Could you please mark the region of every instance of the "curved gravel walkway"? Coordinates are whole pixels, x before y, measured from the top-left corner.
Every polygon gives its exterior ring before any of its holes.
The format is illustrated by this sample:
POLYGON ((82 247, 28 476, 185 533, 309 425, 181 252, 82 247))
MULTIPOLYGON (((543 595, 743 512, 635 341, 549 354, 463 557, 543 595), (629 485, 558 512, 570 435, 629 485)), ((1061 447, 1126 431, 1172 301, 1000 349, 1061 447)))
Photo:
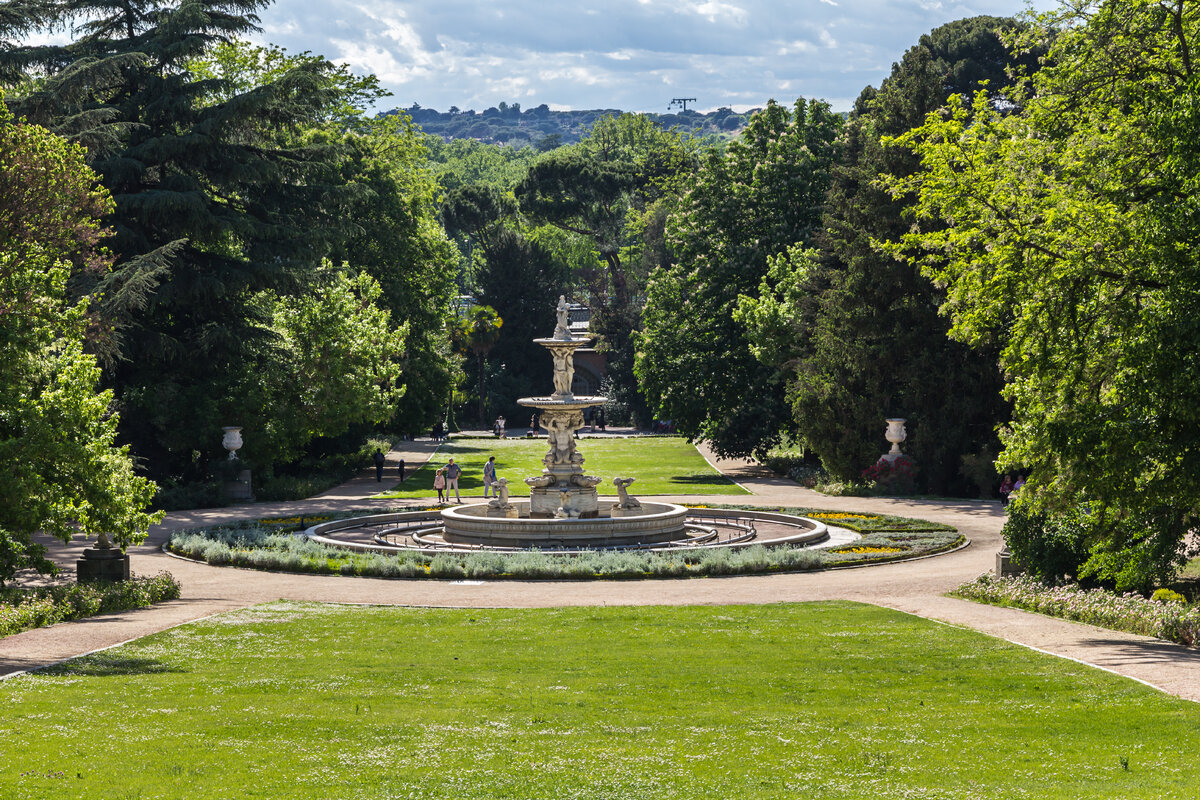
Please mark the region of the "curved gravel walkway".
MULTIPOLYGON (((173 513, 155 528, 146 544, 131 550, 133 571, 142 575, 169 569, 183 585, 183 598, 148 609, 107 615, 36 630, 0 639, 0 676, 49 664, 136 638, 222 611, 275 600, 389 604, 436 607, 539 607, 573 605, 739 604, 840 599, 871 603, 958 626, 964 626, 1029 647, 1119 673, 1193 701, 1200 701, 1200 652, 1152 638, 1130 635, 1011 609, 1005 609, 944 597, 946 591, 993 568, 1004 515, 999 502, 827 497, 778 478, 752 462, 722 460, 700 448, 718 468, 754 493, 752 497, 718 499, 760 506, 802 506, 918 517, 954 525, 972 541, 969 547, 950 554, 912 562, 824 572, 714 578, 609 582, 425 581, 414 582, 332 576, 307 576, 213 567, 170 557, 158 550, 170 530, 250 517, 286 516, 342 509, 404 505, 399 501, 370 500, 371 495, 395 482, 395 470, 390 464, 383 488, 375 482, 373 471, 310 500, 173 513)), ((391 463, 402 457, 411 469, 429 459, 437 445, 427 439, 407 443, 389 456, 391 463)), ((55 547, 55 558, 72 568, 83 543, 55 547)), ((664 498, 689 502, 705 502, 703 495, 664 498)))

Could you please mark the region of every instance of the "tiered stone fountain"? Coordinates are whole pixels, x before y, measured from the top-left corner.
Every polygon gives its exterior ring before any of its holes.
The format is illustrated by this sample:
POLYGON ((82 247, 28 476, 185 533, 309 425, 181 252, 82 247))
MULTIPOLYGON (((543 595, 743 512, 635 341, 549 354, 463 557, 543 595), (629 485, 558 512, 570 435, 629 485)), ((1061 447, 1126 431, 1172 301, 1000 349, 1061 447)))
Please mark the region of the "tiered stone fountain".
POLYGON ((614 478, 619 497, 614 504, 602 505, 596 488, 602 479, 584 474, 584 457, 575 446, 575 433, 584 426, 583 410, 606 403, 606 398, 597 396, 574 396, 571 390, 574 374, 574 351, 591 340, 574 338, 569 330, 565 298, 560 297, 554 336, 534 341, 550 350, 553 362, 554 393, 547 397, 521 398, 518 404, 539 410, 539 425, 546 430, 549 445, 541 475, 524 479, 530 490, 530 501, 509 502, 506 484, 498 498, 490 503, 458 506, 442 511, 446 542, 516 547, 601 547, 687 539, 684 507, 666 503, 642 503, 627 494, 632 478, 614 478))

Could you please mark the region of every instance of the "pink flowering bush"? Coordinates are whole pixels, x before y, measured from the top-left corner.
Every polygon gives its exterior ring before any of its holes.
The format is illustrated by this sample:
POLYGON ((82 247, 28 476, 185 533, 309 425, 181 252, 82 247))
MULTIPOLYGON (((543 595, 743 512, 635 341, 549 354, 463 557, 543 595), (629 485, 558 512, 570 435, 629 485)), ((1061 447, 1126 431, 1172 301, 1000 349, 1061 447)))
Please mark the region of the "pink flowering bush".
POLYGON ((893 460, 881 459, 862 471, 862 478, 874 485, 876 489, 883 493, 890 494, 911 494, 915 491, 916 485, 917 464, 912 458, 906 455, 901 455, 893 460))
POLYGON ((1200 608, 1175 602, 1160 602, 1132 593, 1118 595, 1103 589, 1084 590, 1075 584, 1049 585, 1029 576, 1001 578, 986 574, 976 580, 960 586, 950 594, 958 597, 1001 606, 1017 608, 1131 633, 1157 637, 1190 646, 1200 645, 1200 608))

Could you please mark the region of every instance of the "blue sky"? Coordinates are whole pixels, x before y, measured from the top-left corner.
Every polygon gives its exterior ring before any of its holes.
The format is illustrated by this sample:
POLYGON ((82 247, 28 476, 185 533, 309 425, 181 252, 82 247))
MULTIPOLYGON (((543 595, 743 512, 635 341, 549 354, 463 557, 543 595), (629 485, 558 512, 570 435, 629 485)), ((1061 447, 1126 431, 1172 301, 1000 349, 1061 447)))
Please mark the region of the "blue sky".
MULTIPOLYGON (((1015 15, 1025 10, 1023 0, 800 0, 788 3, 775 0, 508 0, 488 3, 471 0, 281 0, 261 13, 263 33, 254 38, 296 51, 308 50, 348 64, 357 72, 373 72, 394 95, 380 105, 483 109, 505 100, 528 108, 545 102, 553 108, 616 108, 633 111, 665 111, 672 97, 697 97, 697 109, 761 107, 770 97, 785 102, 800 96, 826 99, 838 110, 847 110, 866 84, 877 85, 920 35, 943 23, 978 14, 1015 15)), ((1042 10, 1058 5, 1052 0, 1035 0, 1042 10)))

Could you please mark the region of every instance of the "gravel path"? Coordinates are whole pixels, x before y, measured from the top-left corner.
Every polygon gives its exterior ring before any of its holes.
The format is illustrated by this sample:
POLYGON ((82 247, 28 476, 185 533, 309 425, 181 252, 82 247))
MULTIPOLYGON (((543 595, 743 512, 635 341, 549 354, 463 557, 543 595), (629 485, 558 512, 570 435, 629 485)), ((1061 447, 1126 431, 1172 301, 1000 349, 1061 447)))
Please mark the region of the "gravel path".
MULTIPOLYGON (((969 547, 954 553, 911 562, 823 572, 762 576, 608 582, 426 581, 415 582, 330 576, 306 576, 212 567, 167 556, 158 549, 171 530, 249 517, 286 516, 352 508, 399 506, 404 502, 371 500, 371 495, 395 482, 394 462, 403 457, 410 470, 425 462, 436 451, 434 442, 418 439, 392 452, 384 485, 376 483, 372 471, 311 500, 173 513, 154 529, 146 545, 131 549, 133 571, 143 575, 169 569, 183 584, 183 598, 153 608, 96 617, 40 629, 0 639, 0 676, 41 666, 137 638, 222 611, 274 600, 388 604, 435 607, 538 607, 580 605, 742 604, 840 599, 871 603, 981 632, 1128 676, 1180 697, 1200 702, 1200 652, 1148 637, 1135 636, 1015 610, 998 608, 944 597, 946 591, 993 568, 1004 514, 998 502, 830 498, 776 477, 752 462, 722 461, 702 447, 702 452, 722 471, 754 493, 752 497, 719 499, 764 507, 784 505, 913 516, 954 525, 972 541, 969 547)), ((54 548, 55 559, 72 569, 84 542, 54 548)), ((663 499, 704 503, 703 496, 682 496, 663 499)))

